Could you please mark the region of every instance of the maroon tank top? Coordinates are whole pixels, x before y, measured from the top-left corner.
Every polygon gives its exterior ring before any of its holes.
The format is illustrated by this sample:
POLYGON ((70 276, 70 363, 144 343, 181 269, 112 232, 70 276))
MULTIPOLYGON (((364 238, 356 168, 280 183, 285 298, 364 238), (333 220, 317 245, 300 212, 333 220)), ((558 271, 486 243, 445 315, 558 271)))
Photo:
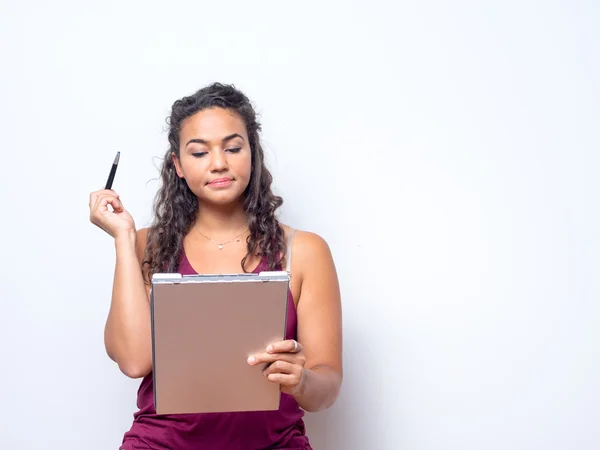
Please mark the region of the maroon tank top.
MULTIPOLYGON (((292 395, 281 393, 280 407, 278 411, 271 411, 166 415, 157 415, 154 406, 152 372, 142 380, 138 390, 137 403, 138 410, 134 415, 134 421, 129 431, 124 436, 120 450, 166 450, 263 450, 268 449, 311 450, 303 419, 304 413, 292 395)), ((297 315, 291 292, 288 289, 288 314, 286 324, 286 339, 296 339, 297 315)), ((183 275, 196 274, 183 251, 178 271, 183 275)), ((266 262, 262 260, 253 272, 267 270, 266 262)))

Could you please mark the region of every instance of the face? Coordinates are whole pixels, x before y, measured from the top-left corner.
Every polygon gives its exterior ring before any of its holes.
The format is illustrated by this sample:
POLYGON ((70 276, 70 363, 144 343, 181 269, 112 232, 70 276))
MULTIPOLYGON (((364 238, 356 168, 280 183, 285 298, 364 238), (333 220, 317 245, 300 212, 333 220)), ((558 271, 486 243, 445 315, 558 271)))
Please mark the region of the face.
POLYGON ((179 178, 184 178, 192 192, 198 197, 199 201, 208 203, 226 205, 240 200, 250 180, 252 165, 251 151, 246 129, 244 122, 235 112, 221 108, 211 108, 197 113, 185 119, 182 123, 180 134, 180 153, 179 158, 173 153, 172 155, 179 178))

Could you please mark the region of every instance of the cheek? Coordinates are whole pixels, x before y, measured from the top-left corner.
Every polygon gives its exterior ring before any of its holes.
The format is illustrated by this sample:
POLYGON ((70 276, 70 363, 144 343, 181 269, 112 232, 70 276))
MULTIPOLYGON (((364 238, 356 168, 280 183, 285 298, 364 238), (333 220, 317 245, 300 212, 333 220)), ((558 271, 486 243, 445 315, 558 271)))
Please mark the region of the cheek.
POLYGON ((250 154, 246 157, 240 158, 236 162, 236 166, 235 170, 239 176, 249 179, 250 178, 252 163, 250 154))
POLYGON ((183 172, 185 179, 190 185, 194 185, 198 184, 202 182, 207 171, 208 163, 202 159, 198 159, 194 160, 187 159, 182 162, 182 166, 183 172))

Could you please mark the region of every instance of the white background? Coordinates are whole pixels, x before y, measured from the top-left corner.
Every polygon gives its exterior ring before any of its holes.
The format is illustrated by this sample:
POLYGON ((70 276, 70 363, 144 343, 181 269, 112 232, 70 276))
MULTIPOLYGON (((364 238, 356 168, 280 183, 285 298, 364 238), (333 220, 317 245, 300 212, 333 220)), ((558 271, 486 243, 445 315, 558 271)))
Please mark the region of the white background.
POLYGON ((88 222, 88 193, 102 187, 117 149, 123 153, 114 186, 140 226, 148 226, 159 158, 167 148, 165 120, 173 101, 213 81, 233 82, 255 102, 263 123, 267 158, 276 180, 275 190, 284 197, 283 222, 319 233, 330 243, 339 271, 343 297, 345 378, 339 402, 327 412, 307 415, 307 425, 315 450, 600 449, 600 379, 599 232, 600 5, 597 1, 395 2, 268 2, 28 1, 3 0, 0 6, 0 149, 2 156, 0 298, 0 443, 5 449, 116 449, 131 423, 139 380, 128 380, 104 354, 103 329, 111 294, 115 250, 108 236, 88 222))

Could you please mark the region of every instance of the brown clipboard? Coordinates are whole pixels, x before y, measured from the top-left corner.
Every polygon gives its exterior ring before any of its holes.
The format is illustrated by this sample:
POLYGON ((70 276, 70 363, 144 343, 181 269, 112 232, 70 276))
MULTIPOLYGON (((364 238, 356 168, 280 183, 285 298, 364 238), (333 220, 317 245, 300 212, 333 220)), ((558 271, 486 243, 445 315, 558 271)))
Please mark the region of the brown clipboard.
POLYGON ((263 272, 247 274, 201 275, 155 274, 152 279, 151 308, 154 398, 156 413, 164 414, 205 413, 278 410, 280 401, 280 389, 278 384, 269 381, 262 373, 264 367, 248 365, 247 359, 250 355, 264 351, 268 345, 285 338, 289 277, 288 272, 263 272))

